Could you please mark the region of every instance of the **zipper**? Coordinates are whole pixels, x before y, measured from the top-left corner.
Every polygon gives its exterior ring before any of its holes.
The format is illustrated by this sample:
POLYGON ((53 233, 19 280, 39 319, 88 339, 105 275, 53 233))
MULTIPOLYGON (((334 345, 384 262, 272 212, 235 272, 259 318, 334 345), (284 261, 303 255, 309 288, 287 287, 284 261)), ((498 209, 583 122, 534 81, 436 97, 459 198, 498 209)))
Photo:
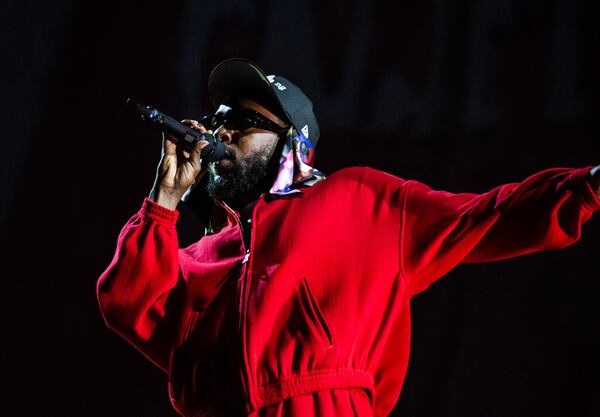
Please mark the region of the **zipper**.
POLYGON ((243 369, 247 369, 246 358, 244 351, 245 337, 243 325, 244 309, 244 298, 246 282, 247 264, 250 254, 250 250, 246 249, 243 234, 243 226, 239 215, 224 202, 219 200, 220 205, 234 218, 236 223, 239 227, 240 237, 242 246, 246 252, 242 262, 242 268, 241 268, 237 296, 238 298, 238 310, 237 330, 239 347, 240 371, 240 376, 243 390, 246 398, 249 398, 249 383, 247 373, 243 369))
POLYGON ((246 253, 242 261, 242 267, 240 271, 241 287, 239 290, 238 309, 238 333, 242 333, 242 321, 244 313, 244 305, 243 300, 244 288, 246 280, 247 267, 247 263, 249 259, 250 255, 250 249, 245 247, 245 242, 243 234, 243 225, 240 218, 239 214, 231 208, 223 201, 219 201, 220 205, 234 218, 235 222, 239 227, 240 233, 241 243, 246 253))
MULTIPOLYGON (((242 247, 247 251, 242 261, 242 268, 240 276, 241 282, 239 290, 239 298, 238 309, 239 315, 238 328, 238 332, 240 336, 240 346, 241 366, 240 373, 242 385, 245 395, 249 403, 253 402, 250 396, 250 368, 247 352, 247 336, 248 332, 247 325, 247 312, 249 301, 251 282, 251 274, 248 273, 252 268, 252 259, 251 255, 255 239, 255 227, 251 227, 250 248, 245 247, 243 232, 243 226, 239 215, 224 202, 220 202, 227 212, 233 216, 239 228, 242 247)), ((256 224, 256 208, 264 196, 264 192, 259 198, 252 212, 252 225, 256 224)))

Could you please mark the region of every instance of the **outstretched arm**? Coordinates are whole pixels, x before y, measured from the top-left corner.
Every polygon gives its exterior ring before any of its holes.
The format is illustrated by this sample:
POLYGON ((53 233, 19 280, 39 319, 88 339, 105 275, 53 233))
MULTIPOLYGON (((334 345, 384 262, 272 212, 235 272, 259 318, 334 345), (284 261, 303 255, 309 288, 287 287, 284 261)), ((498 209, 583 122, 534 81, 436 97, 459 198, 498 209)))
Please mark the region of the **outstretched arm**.
POLYGON ((531 176, 520 183, 507 184, 493 189, 485 194, 454 194, 442 191, 436 191, 418 182, 408 182, 405 190, 403 225, 401 241, 402 271, 408 285, 416 291, 422 290, 461 262, 485 262, 503 259, 539 251, 563 248, 579 240, 581 225, 590 218, 594 210, 600 209, 598 194, 599 170, 592 171, 588 167, 580 169, 559 168, 546 170, 531 176))

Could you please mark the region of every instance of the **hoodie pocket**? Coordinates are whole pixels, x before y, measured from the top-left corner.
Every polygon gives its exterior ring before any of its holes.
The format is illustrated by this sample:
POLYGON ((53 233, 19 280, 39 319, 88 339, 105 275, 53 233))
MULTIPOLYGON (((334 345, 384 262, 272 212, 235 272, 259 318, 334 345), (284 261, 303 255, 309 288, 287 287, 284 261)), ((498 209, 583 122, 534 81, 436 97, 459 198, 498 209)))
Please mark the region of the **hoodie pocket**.
POLYGON ((323 343, 328 347, 333 346, 333 340, 331 332, 326 320, 318 305, 316 300, 311 291, 306 277, 303 277, 298 283, 299 295, 303 313, 309 325, 323 343))

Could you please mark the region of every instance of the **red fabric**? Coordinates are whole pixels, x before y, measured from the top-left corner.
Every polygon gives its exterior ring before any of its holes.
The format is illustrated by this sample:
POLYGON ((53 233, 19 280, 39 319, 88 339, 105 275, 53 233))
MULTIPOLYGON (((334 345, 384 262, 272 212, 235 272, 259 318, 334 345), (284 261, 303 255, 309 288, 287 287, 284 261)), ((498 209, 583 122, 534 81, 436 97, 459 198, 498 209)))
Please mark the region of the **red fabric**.
POLYGON ((251 413, 249 417, 281 417, 296 416, 309 417, 324 416, 347 417, 373 417, 373 410, 368 396, 364 390, 358 389, 347 389, 343 390, 337 390, 317 391, 310 394, 286 398, 286 399, 251 413))
POLYGON ((246 251, 234 212, 223 230, 184 249, 178 249, 175 225, 177 214, 148 200, 121 230, 114 259, 99 280, 97 289, 100 306, 107 324, 168 373, 171 402, 182 415, 320 415, 315 400, 363 391, 375 416, 386 416, 396 403, 406 371, 410 341, 410 298, 461 262, 482 262, 567 246, 579 238, 581 226, 600 205, 585 179, 590 167, 579 169, 556 168, 537 173, 522 182, 498 187, 485 194, 451 194, 367 168, 344 169, 295 196, 267 201, 260 199, 255 208, 249 262, 243 262, 246 251), (293 409, 298 403, 308 407, 302 414, 276 410, 293 409))

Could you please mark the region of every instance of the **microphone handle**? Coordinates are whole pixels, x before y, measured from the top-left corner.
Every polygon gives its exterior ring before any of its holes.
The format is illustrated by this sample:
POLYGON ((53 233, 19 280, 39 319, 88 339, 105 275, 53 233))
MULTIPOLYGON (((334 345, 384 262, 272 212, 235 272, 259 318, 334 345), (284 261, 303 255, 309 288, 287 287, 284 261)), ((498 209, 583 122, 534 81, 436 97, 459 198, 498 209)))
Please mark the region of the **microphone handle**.
POLYGON ((218 161, 224 157, 225 151, 223 143, 219 140, 209 133, 201 133, 150 106, 144 106, 137 103, 130 99, 127 99, 127 104, 135 108, 141 116, 143 120, 150 122, 153 126, 168 134, 179 143, 190 149, 194 146, 197 141, 204 140, 210 144, 201 150, 201 158, 213 162, 218 161))

